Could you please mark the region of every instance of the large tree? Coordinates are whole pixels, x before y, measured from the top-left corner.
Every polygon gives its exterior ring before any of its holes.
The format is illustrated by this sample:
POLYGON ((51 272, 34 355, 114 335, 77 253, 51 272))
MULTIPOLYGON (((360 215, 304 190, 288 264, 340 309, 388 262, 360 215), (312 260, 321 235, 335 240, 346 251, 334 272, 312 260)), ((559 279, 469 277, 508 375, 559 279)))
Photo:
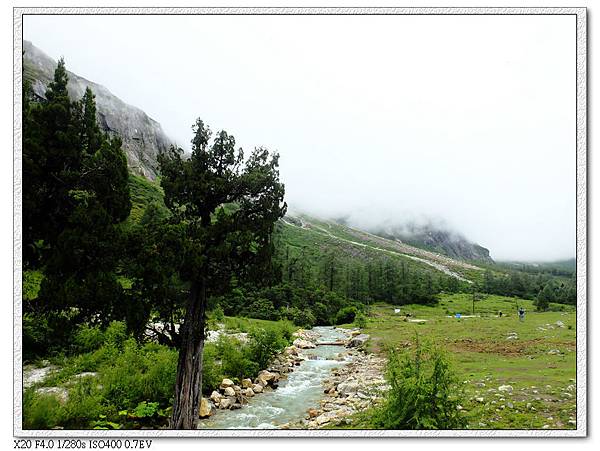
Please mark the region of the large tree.
POLYGON ((248 280, 259 283, 270 271, 273 248, 272 236, 274 223, 285 214, 284 187, 279 178, 277 154, 270 155, 265 148, 256 148, 245 162, 242 149, 235 150, 235 138, 221 130, 210 144, 211 132, 199 118, 195 123, 191 157, 186 158, 181 149, 173 148, 159 156, 161 183, 165 193, 165 203, 171 214, 169 223, 178 230, 183 239, 181 264, 178 269, 179 278, 190 286, 185 308, 184 319, 179 335, 179 356, 171 427, 175 429, 194 429, 197 424, 202 382, 202 362, 205 333, 205 319, 208 297, 227 291, 233 280, 248 280))
POLYGON ((39 300, 34 309, 46 312, 76 311, 78 319, 106 321, 124 316, 123 291, 116 274, 120 258, 121 231, 119 225, 129 214, 131 206, 128 183, 128 170, 120 139, 109 139, 99 128, 96 121, 96 106, 93 92, 88 87, 82 99, 72 102, 67 89, 68 77, 64 62, 61 58, 42 101, 34 102, 29 85, 24 84, 23 121, 23 236, 24 260, 27 267, 43 269, 44 275, 39 300))

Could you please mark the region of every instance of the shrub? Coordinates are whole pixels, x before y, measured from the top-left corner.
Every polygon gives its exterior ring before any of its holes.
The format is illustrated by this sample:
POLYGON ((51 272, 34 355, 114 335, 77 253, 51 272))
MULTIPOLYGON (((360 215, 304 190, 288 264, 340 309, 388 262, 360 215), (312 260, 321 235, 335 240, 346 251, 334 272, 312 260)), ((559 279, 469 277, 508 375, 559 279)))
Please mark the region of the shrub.
POLYGON ((97 419, 106 409, 103 403, 101 391, 96 378, 89 377, 78 380, 73 387, 69 391, 69 397, 67 402, 64 407, 64 418, 62 424, 68 428, 87 428, 93 420, 97 419))
POLYGON ((293 324, 299 327, 306 328, 311 328, 316 322, 315 316, 313 314, 310 309, 299 309, 294 307, 289 309, 286 313, 286 317, 293 322, 293 324))
POLYGON ((64 414, 63 408, 60 403, 57 397, 51 394, 39 394, 32 390, 26 390, 23 395, 23 429, 50 429, 61 424, 64 414))
POLYGON ((362 329, 367 327, 367 318, 364 314, 360 313, 358 313, 355 318, 354 323, 355 321, 356 326, 362 329))
POLYGON ((376 412, 373 418, 373 426, 386 429, 450 429, 463 428, 466 424, 466 420, 457 409, 460 400, 461 392, 447 360, 440 350, 429 348, 422 348, 417 338, 416 350, 400 353, 394 350, 390 350, 386 376, 390 387, 383 404, 376 412))
POLYGON ((258 364, 252 360, 247 346, 242 346, 239 341, 222 335, 217 343, 217 349, 222 361, 222 371, 224 375, 233 378, 241 379, 245 377, 250 377, 256 374, 259 369, 258 364))
POLYGON ((101 383, 103 387, 103 393, 108 403, 119 409, 131 409, 143 401, 155 401, 166 405, 170 403, 175 383, 177 364, 177 352, 156 344, 147 344, 141 347, 132 340, 127 340, 124 344, 123 352, 117 356, 111 364, 104 367, 102 373, 101 383))
POLYGON ((250 359, 257 364, 259 369, 266 368, 273 357, 275 355, 285 347, 286 343, 283 339, 281 332, 272 328, 262 329, 256 328, 250 332, 250 342, 248 346, 250 359))
POLYGON ((216 345, 211 343, 206 343, 204 349, 202 375, 202 389, 205 394, 210 394, 213 390, 218 388, 223 378, 222 370, 216 345))
POLYGON ((281 338, 285 341, 285 345, 290 344, 292 340, 294 332, 297 330, 293 323, 288 320, 282 320, 277 323, 278 329, 281 335, 281 338))
POLYGON ((345 307, 338 311, 335 321, 336 325, 344 324, 348 324, 353 322, 357 314, 357 310, 356 307, 350 306, 349 307, 345 307))
POLYGON ((77 352, 84 353, 90 352, 99 349, 103 345, 105 338, 104 334, 98 326, 79 325, 75 333, 73 339, 77 352))
POLYGON ((114 347, 116 349, 122 349, 125 341, 129 338, 127 332, 127 325, 123 322, 118 321, 114 321, 109 324, 104 334, 105 338, 105 344, 110 347, 114 347))
POLYGON ((225 318, 223 310, 221 307, 222 306, 217 306, 213 311, 213 318, 218 322, 222 322, 224 319, 225 318))

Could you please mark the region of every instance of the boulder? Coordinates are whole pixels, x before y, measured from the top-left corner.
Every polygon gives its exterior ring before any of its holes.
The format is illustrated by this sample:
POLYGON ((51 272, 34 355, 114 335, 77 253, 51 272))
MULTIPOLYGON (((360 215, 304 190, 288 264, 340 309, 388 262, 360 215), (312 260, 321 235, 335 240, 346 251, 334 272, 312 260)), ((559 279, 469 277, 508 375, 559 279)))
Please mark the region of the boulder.
POLYGON ((359 385, 357 382, 353 381, 345 381, 338 384, 337 388, 337 392, 343 395, 348 395, 352 393, 357 393, 359 389, 359 385))
POLYGON ((366 334, 361 334, 356 336, 351 339, 348 345, 350 347, 360 347, 364 345, 368 340, 370 335, 366 334))
POLYGON ((226 387, 224 390, 224 395, 228 397, 231 397, 236 395, 235 391, 233 387, 226 387))
POLYGON ((252 387, 252 389, 255 394, 258 393, 262 393, 263 391, 263 385, 259 384, 254 384, 252 387))
POLYGON ((252 380, 248 378, 244 379, 243 379, 241 383, 242 383, 242 388, 251 388, 253 384, 252 385, 252 380))
POLYGON ((249 388, 242 389, 241 394, 247 397, 253 397, 255 394, 252 388, 251 387, 247 387, 249 388))
POLYGON ((502 385, 498 387, 498 390, 504 392, 511 392, 513 391, 513 387, 510 385, 502 385))
POLYGON ((219 408, 222 409, 226 409, 230 408, 232 404, 230 398, 222 398, 219 404, 219 408))
POLYGON ((298 355, 298 349, 294 346, 290 346, 286 348, 285 347, 284 354, 289 355, 294 355, 292 356, 298 355))
POLYGON ((308 414, 309 418, 315 418, 319 415, 319 411, 315 409, 309 409, 308 414))
POLYGON ((299 338, 297 338, 293 343, 294 346, 301 349, 311 349, 316 348, 316 345, 312 342, 299 338))
POLYGON ((223 389, 234 386, 234 384, 232 380, 226 378, 224 379, 223 379, 221 383, 220 388, 223 389))
POLYGON ((212 413, 212 405, 208 399, 203 397, 200 404, 199 411, 199 416, 200 418, 204 418, 209 417, 212 413))
POLYGON ((264 386, 267 386, 268 384, 272 384, 278 381, 279 379, 279 374, 277 373, 273 373, 266 370, 264 370, 259 373, 257 377, 256 382, 264 386))
POLYGON ((213 391, 211 394, 210 398, 215 404, 219 404, 222 398, 222 395, 217 391, 213 391))

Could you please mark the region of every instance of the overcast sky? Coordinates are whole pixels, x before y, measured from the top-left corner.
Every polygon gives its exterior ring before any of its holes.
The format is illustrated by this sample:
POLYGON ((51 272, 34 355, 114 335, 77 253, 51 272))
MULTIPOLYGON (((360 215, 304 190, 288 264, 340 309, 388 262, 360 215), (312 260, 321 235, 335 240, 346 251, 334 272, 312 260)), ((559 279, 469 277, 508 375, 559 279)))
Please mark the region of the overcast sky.
POLYGON ((356 225, 371 226, 387 221, 435 220, 490 249, 494 259, 547 260, 575 257, 576 176, 575 171, 575 16, 24 16, 24 37, 55 59, 63 55, 69 70, 103 85, 127 103, 137 106, 162 124, 166 133, 188 150, 192 124, 199 116, 215 130, 226 129, 248 153, 256 145, 280 152, 281 173, 289 206, 324 216, 350 215, 356 225))

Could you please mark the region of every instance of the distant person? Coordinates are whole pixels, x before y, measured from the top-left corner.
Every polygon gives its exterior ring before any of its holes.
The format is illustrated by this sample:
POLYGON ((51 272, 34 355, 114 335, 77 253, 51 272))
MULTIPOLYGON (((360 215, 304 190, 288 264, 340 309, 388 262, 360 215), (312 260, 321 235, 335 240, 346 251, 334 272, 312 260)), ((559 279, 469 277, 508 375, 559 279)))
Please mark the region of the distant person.
POLYGON ((521 306, 518 310, 519 319, 522 323, 524 321, 525 317, 525 311, 521 306))
POLYGON ((499 311, 498 313, 498 317, 502 317, 503 315, 502 311, 499 311))

